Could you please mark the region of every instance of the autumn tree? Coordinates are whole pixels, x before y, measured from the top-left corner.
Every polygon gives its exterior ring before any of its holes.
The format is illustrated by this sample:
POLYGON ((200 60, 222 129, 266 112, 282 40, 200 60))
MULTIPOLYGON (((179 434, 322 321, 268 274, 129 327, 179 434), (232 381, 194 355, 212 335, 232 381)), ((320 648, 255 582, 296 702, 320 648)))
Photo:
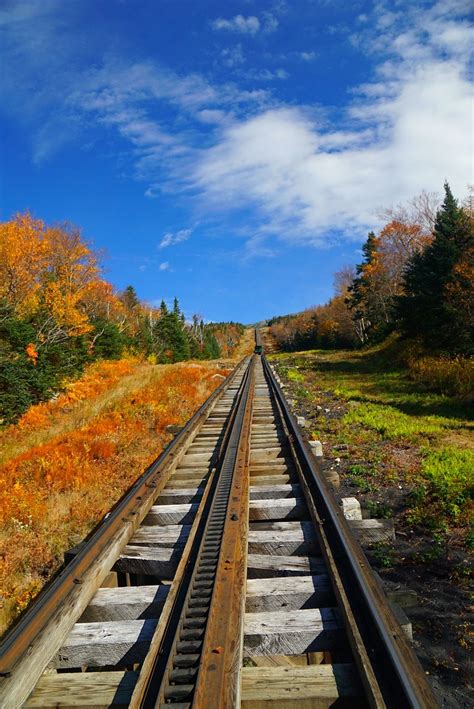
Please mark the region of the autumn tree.
POLYGON ((23 215, 16 215, 13 220, 0 224, 0 299, 10 307, 13 314, 19 317, 29 317, 37 311, 40 300, 40 293, 47 262, 47 247, 44 224, 27 213, 23 215))

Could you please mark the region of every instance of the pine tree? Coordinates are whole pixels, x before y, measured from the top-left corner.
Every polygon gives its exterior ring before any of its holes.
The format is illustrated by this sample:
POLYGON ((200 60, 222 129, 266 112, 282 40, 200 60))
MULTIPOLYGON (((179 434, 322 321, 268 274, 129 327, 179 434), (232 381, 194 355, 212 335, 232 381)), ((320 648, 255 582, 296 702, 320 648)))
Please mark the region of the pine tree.
POLYGON ((415 253, 409 263, 404 276, 404 295, 399 298, 398 309, 402 331, 409 336, 421 335, 427 345, 438 347, 444 347, 450 351, 466 351, 472 344, 472 334, 465 331, 463 313, 453 307, 448 297, 449 287, 454 279, 454 269, 466 251, 472 249, 473 239, 472 227, 466 213, 458 204, 452 193, 448 183, 445 183, 445 199, 437 214, 433 234, 433 240, 424 251, 415 253))
POLYGON ((362 251, 364 258, 362 262, 356 266, 356 276, 348 290, 347 304, 349 308, 353 313, 356 331, 359 338, 363 344, 367 342, 369 338, 369 332, 374 323, 376 316, 371 305, 371 289, 370 272, 376 260, 377 244, 377 237, 372 230, 368 235, 366 241, 362 247, 362 251))
POLYGON ((168 310, 166 303, 162 301, 160 307, 160 317, 155 327, 155 332, 158 345, 158 354, 160 362, 174 362, 183 361, 190 358, 190 349, 188 336, 186 330, 185 325, 182 319, 177 298, 175 298, 172 312, 168 310))
POLYGON ((133 286, 130 285, 126 287, 121 296, 121 299, 126 309, 130 311, 134 310, 140 303, 136 292, 133 286))

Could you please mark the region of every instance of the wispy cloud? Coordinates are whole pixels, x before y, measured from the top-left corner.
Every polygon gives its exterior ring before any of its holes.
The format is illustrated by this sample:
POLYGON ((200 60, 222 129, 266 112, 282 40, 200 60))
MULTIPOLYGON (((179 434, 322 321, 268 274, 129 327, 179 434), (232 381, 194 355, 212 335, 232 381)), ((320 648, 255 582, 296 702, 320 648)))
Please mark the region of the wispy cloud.
POLYGON ((170 263, 167 261, 165 262, 160 263, 159 268, 160 271, 165 271, 170 269, 170 263))
POLYGON ((241 65, 245 63, 246 59, 243 52, 242 46, 240 43, 232 47, 224 48, 221 52, 221 60, 224 65, 231 68, 241 65))
POLYGON ((231 18, 218 18, 211 22, 211 27, 216 31, 225 31, 254 36, 259 32, 267 33, 268 34, 276 31, 279 25, 279 21, 273 13, 269 12, 264 12, 260 19, 256 16, 251 15, 246 17, 246 16, 239 14, 231 18))
POLYGON ((162 238, 160 242, 159 247, 161 249, 181 243, 188 240, 192 233, 193 229, 183 229, 174 233, 170 232, 165 233, 162 238))
POLYGON ((255 35, 261 28, 260 20, 255 16, 250 16, 246 17, 240 14, 229 19, 221 18, 215 19, 212 23, 212 28, 217 31, 222 30, 246 34, 255 35))

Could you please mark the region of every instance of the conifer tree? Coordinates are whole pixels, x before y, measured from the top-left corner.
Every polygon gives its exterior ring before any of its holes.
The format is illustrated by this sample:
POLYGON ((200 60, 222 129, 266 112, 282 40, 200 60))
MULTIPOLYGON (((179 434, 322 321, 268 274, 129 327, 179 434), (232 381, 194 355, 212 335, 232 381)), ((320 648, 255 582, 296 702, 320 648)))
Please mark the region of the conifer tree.
POLYGON ((473 345, 472 334, 465 330, 463 313, 454 307, 449 298, 449 288, 455 277, 455 269, 465 253, 472 250, 474 236, 468 215, 458 204, 452 193, 448 183, 445 183, 445 197, 442 205, 437 214, 433 234, 434 238, 424 251, 415 253, 409 263, 404 276, 404 295, 399 298, 398 309, 402 332, 412 336, 421 335, 427 345, 436 347, 440 346, 452 351, 468 351, 473 345))

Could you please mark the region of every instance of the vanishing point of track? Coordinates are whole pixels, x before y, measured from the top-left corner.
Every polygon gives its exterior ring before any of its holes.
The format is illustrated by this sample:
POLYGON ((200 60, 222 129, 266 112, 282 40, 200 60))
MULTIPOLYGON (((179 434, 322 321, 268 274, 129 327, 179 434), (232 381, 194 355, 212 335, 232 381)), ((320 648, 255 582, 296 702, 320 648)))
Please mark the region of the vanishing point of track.
POLYGON ((255 355, 242 361, 158 458, 82 544, 67 555, 65 566, 5 637, 0 646, 0 707, 8 709, 19 707, 159 707, 192 708, 244 707, 248 709, 348 707, 436 707, 436 703, 422 670, 334 496, 301 434, 266 357, 257 331, 255 355))

